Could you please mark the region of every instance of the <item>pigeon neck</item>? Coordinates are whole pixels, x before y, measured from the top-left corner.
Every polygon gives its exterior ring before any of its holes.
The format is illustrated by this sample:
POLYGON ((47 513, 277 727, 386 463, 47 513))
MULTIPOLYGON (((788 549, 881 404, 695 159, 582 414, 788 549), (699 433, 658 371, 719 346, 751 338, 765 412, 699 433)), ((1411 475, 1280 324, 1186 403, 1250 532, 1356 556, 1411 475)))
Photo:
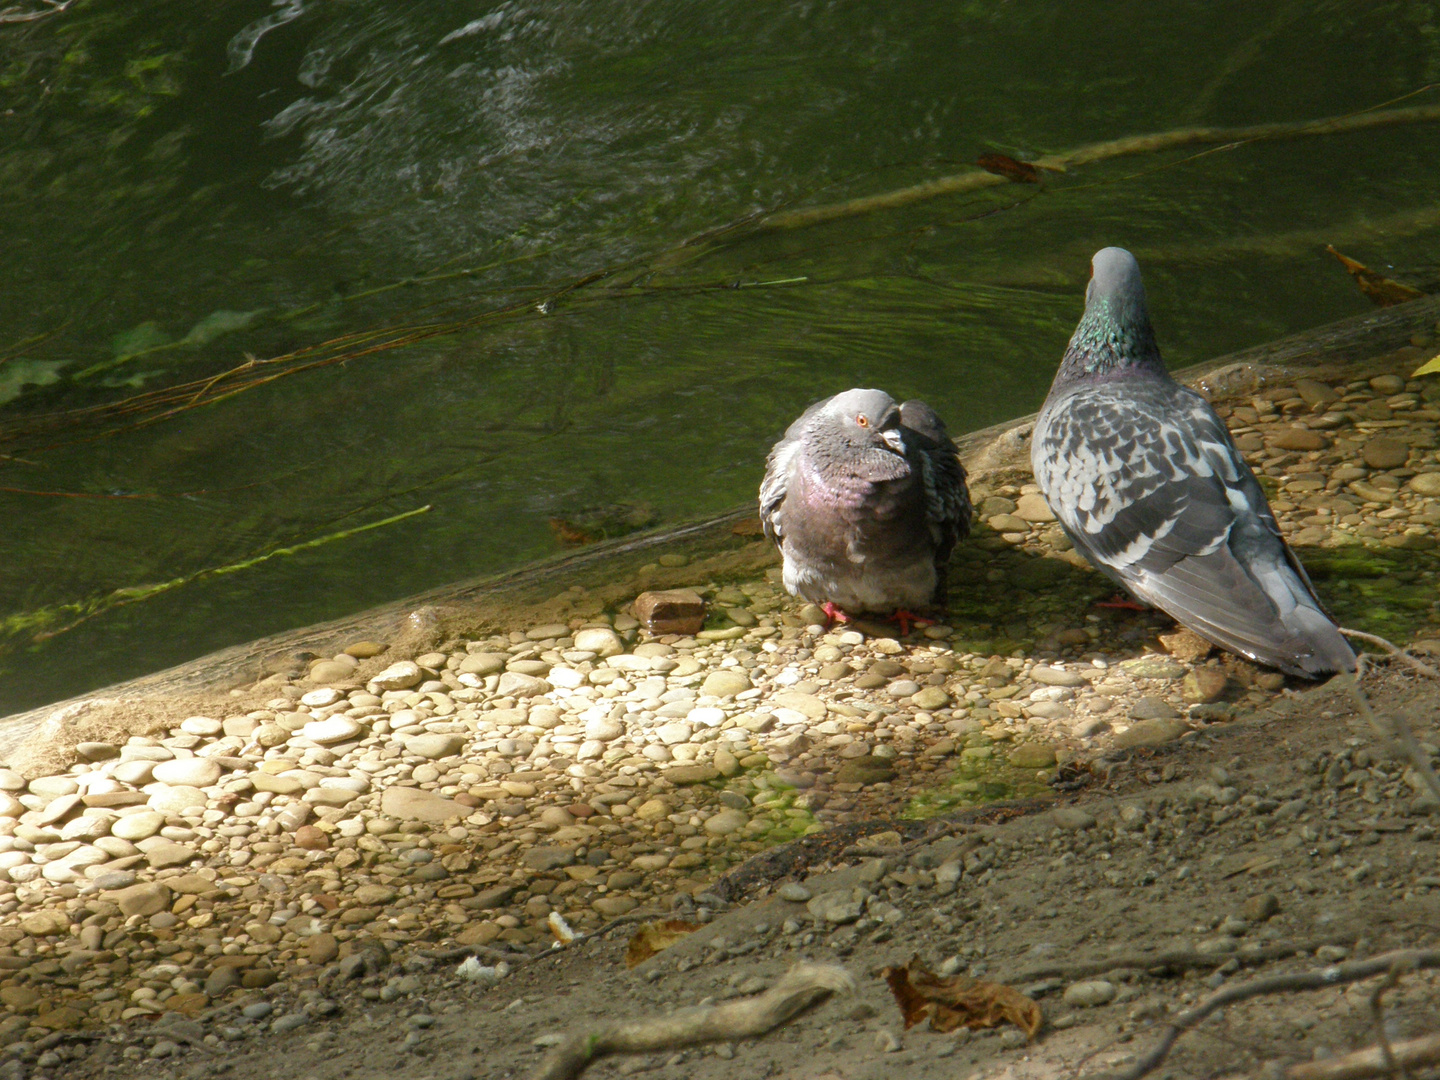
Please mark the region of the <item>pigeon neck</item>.
POLYGON ((1072 337, 1057 374, 1057 382, 1125 377, 1132 375, 1167 375, 1149 319, 1144 310, 1135 311, 1118 296, 1093 298, 1072 337))

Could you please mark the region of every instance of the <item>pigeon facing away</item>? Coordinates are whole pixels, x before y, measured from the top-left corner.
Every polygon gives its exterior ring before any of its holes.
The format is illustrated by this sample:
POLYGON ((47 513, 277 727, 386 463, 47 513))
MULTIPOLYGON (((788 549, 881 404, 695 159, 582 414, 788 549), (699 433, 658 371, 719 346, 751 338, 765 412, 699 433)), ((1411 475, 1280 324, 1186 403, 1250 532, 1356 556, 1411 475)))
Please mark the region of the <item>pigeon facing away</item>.
POLYGON ((1324 610, 1300 562, 1283 539, 1264 494, 1221 420, 1203 396, 1175 382, 1164 368, 1149 319, 1138 263, 1128 251, 1111 247, 1094 255, 1084 314, 1072 338, 1033 430, 1032 463, 1037 482, 1068 536, 1091 563, 1146 602, 1217 645, 1293 675, 1307 677, 1356 668, 1356 656, 1324 610))
POLYGON ((971 510, 964 471, 943 422, 926 403, 910 400, 900 406, 882 390, 853 389, 814 404, 793 423, 771 451, 760 493, 760 517, 765 534, 783 554, 783 581, 789 593, 826 606, 833 618, 836 611, 889 613, 945 606, 947 562, 957 541, 968 534, 971 510))

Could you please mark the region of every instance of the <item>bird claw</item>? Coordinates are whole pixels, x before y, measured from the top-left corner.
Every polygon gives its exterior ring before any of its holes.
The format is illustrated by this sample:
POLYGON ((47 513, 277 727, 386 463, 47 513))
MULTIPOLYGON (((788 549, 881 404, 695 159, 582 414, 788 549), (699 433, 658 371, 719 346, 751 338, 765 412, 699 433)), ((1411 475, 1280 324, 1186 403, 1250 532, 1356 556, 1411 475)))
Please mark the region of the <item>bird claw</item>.
POLYGON ((912 626, 926 626, 931 625, 931 621, 904 609, 897 609, 891 617, 899 624, 901 631, 901 636, 907 636, 911 631, 912 626))
POLYGON ((838 623, 842 624, 850 621, 849 616, 840 608, 832 602, 827 601, 820 606, 832 623, 838 623))

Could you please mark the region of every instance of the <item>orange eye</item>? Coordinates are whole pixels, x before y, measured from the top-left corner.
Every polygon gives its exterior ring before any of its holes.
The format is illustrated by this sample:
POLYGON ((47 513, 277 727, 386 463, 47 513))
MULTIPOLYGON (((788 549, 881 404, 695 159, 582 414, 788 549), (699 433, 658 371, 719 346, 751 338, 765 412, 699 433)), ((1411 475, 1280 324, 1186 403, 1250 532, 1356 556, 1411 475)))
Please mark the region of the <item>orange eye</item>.
POLYGON ((866 429, 869 425, 869 421, 867 416, 863 414, 858 414, 855 419, 858 426, 866 429))

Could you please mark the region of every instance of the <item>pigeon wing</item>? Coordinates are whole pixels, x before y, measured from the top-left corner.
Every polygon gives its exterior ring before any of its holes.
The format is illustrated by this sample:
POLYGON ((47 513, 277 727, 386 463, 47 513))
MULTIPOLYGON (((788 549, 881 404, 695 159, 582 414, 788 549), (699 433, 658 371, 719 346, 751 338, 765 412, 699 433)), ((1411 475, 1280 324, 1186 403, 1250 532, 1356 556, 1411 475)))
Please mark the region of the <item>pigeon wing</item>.
POLYGON ((1224 647, 1299 675, 1354 666, 1353 655, 1326 615, 1298 561, 1286 545, 1259 484, 1239 454, 1223 423, 1201 396, 1173 383, 1149 383, 1122 389, 1111 386, 1088 387, 1040 419, 1033 451, 1037 477, 1056 515, 1084 555, 1139 596, 1224 647))
POLYGON ((798 456, 803 446, 805 430, 813 414, 824 407, 831 398, 826 398, 812 404, 787 429, 784 435, 772 448, 767 458, 766 471, 759 491, 759 515, 764 535, 773 543, 779 545, 784 536, 783 507, 798 456))
POLYGON ((901 405, 901 421, 919 450, 925 493, 926 515, 935 544, 937 566, 946 563, 957 542, 968 535, 972 513, 965 473, 954 444, 943 422, 935 412, 922 401, 910 400, 901 405))

